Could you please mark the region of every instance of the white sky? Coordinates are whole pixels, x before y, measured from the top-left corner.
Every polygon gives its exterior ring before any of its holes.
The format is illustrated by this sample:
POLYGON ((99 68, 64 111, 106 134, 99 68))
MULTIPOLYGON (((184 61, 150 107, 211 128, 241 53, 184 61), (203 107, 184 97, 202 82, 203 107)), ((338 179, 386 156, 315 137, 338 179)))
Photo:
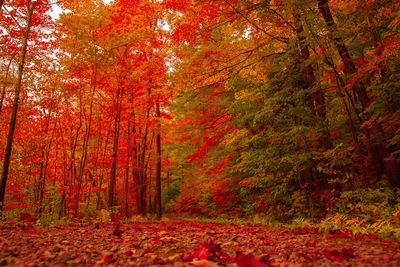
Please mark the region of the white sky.
MULTIPOLYGON (((62 13, 62 9, 57 4, 53 4, 52 7, 52 11, 51 9, 50 16, 51 16, 53 20, 57 20, 58 19, 60 14, 62 13)), ((114 0, 101 0, 106 4, 108 4, 114 0)))

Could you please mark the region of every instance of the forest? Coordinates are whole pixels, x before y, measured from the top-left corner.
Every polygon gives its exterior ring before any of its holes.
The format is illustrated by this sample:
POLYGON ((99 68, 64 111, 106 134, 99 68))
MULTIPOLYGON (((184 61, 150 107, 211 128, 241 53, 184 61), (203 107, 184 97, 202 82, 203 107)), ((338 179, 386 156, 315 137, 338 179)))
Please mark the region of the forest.
POLYGON ((400 264, 400 91, 400 2, 393 0, 52 0, 0 0, 0 265, 9 265, 46 262, 52 266, 108 264, 142 266, 159 265, 184 266, 316 266, 345 263, 355 266, 374 266, 383 262, 390 266, 400 264), (26 244, 35 239, 39 262, 28 256, 34 248, 26 244), (97 243, 96 238, 106 237, 106 244, 97 243), (173 246, 173 252, 161 250, 173 246), (57 250, 50 243, 58 242, 57 250), (94 256, 92 247, 99 247, 94 256))

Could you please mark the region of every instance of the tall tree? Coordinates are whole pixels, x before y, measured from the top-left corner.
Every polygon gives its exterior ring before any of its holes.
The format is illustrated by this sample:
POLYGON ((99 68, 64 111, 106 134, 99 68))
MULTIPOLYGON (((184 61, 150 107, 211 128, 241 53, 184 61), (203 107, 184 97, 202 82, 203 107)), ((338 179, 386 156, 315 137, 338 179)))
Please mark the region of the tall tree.
POLYGON ((32 24, 32 18, 35 8, 38 3, 34 1, 28 4, 27 9, 27 15, 25 32, 22 40, 21 55, 18 66, 18 75, 14 93, 13 105, 7 136, 6 146, 4 154, 1 174, 0 189, 0 212, 3 210, 7 181, 9 170, 12 150, 14 133, 16 125, 19 101, 25 64, 26 55, 28 46, 29 36, 32 24))

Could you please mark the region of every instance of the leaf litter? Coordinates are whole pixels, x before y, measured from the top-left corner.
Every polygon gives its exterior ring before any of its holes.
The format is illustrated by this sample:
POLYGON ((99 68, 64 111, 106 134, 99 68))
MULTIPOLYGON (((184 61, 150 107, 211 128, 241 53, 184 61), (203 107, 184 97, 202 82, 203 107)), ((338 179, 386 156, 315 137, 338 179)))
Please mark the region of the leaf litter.
POLYGON ((290 230, 282 228, 275 230, 261 225, 237 225, 218 223, 209 223, 181 220, 173 220, 162 222, 126 222, 98 223, 93 225, 75 224, 77 225, 36 228, 29 226, 0 228, 0 266, 167 266, 196 266, 200 267, 233 266, 243 267, 290 266, 400 266, 400 239, 381 239, 372 234, 353 235, 347 230, 326 234, 320 233, 315 229, 304 229, 298 228, 290 230))

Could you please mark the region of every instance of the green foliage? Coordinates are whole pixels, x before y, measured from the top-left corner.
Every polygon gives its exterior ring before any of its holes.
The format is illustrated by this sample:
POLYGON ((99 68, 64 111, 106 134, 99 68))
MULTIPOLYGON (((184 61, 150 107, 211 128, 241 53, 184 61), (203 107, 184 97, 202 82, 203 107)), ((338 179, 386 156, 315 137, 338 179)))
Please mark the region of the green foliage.
POLYGON ((178 195, 179 195, 180 191, 180 184, 176 181, 172 183, 171 184, 169 188, 167 188, 166 197, 166 203, 168 203, 175 200, 178 195))
POLYGON ((379 219, 388 219, 393 213, 396 206, 400 204, 399 191, 395 192, 390 187, 382 185, 376 188, 358 189, 351 191, 346 191, 342 192, 337 204, 337 211, 350 217, 358 218, 366 221, 367 222, 373 222, 379 219))

